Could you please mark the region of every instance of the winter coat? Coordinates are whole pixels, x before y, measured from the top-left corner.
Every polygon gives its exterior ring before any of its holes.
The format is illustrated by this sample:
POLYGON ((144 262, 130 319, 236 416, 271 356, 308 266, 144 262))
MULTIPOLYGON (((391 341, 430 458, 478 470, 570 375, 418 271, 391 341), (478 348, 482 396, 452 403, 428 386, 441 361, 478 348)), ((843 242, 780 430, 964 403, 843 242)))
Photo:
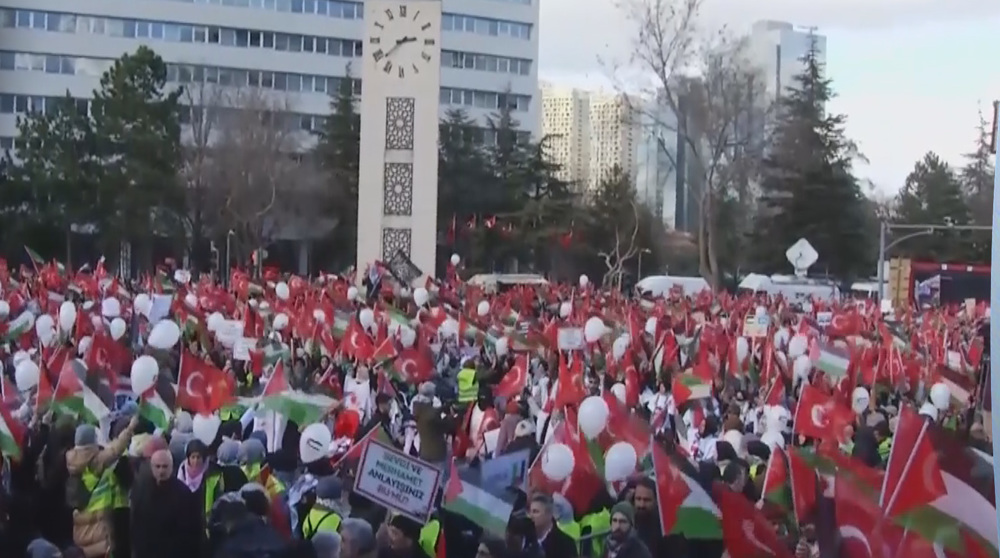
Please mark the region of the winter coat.
MULTIPOLYGON (((96 558, 105 556, 111 548, 111 509, 96 511, 73 510, 73 536, 74 544, 82 549, 86 558, 96 558)), ((67 471, 70 476, 82 475, 88 468, 93 475, 100 477, 108 467, 112 466, 124 452, 130 442, 132 430, 126 429, 108 445, 103 448, 95 444, 76 447, 67 451, 66 456, 67 471)))
POLYGON ((603 554, 603 558, 653 558, 650 550, 633 529, 614 554, 609 545, 606 542, 603 554))
POLYGON ((420 439, 420 458, 432 463, 440 463, 447 459, 447 450, 446 437, 454 431, 454 418, 445 415, 445 409, 435 407, 431 401, 414 400, 413 413, 420 439))

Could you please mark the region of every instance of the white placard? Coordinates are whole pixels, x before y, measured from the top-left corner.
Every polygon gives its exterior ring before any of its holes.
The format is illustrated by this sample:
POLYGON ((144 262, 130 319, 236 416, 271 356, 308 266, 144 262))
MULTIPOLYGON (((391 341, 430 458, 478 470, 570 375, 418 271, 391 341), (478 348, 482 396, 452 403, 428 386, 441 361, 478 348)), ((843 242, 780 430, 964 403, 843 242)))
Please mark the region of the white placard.
POLYGON ((169 315, 173 300, 173 295, 154 294, 152 297, 152 302, 150 311, 148 317, 149 323, 154 324, 165 318, 169 315))
POLYGON ((241 337, 234 342, 232 346, 233 356, 235 360, 245 361, 247 362, 251 360, 250 356, 251 352, 256 346, 258 340, 251 338, 247 338, 241 337))
POLYGON ((429 463, 405 454, 372 439, 365 446, 356 478, 354 491, 376 503, 398 512, 422 524, 427 522, 432 511, 441 476, 441 471, 429 463))
POLYGON ((244 324, 243 320, 224 320, 219 325, 215 332, 216 338, 225 348, 233 348, 238 339, 243 338, 244 328, 244 324))
POLYGON ((817 312, 816 316, 817 324, 822 327, 826 327, 832 324, 833 312, 829 311, 824 311, 822 312, 817 312))
POLYGON ((585 346, 584 330, 581 328, 559 328, 557 336, 558 349, 563 351, 576 350, 582 350, 585 346))
POLYGON ((770 316, 762 316, 748 315, 745 319, 743 327, 743 336, 753 338, 762 338, 767 336, 770 323, 770 316))

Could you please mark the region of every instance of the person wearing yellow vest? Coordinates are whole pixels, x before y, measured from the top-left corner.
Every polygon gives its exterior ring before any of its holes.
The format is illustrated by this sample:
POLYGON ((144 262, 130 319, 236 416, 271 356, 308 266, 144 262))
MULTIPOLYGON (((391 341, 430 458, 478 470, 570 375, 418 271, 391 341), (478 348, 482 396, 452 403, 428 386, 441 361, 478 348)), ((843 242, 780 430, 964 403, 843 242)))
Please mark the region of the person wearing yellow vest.
POLYGON ((319 479, 316 486, 316 500, 302 522, 302 535, 304 539, 311 539, 316 533, 323 532, 337 533, 344 515, 341 502, 342 496, 342 483, 336 476, 327 476, 319 479))
POLYGON ((282 481, 270 473, 269 467, 262 465, 267 451, 259 439, 251 438, 241 442, 238 457, 240 467, 249 483, 256 483, 264 486, 266 493, 271 500, 275 500, 287 489, 282 481))
POLYGON ((114 503, 113 497, 115 488, 114 465, 127 449, 138 422, 137 418, 133 417, 126 428, 103 449, 97 444, 97 428, 88 424, 78 426, 75 433, 75 447, 66 452, 66 464, 69 477, 67 481, 67 502, 73 510, 73 543, 80 548, 86 558, 104 557, 111 549, 111 513, 114 503))
POLYGON ((473 361, 469 360, 464 364, 462 368, 458 373, 456 378, 457 384, 457 401, 461 404, 468 404, 477 400, 479 391, 479 381, 473 361))
POLYGON ((202 502, 204 516, 207 518, 214 503, 225 491, 221 470, 216 464, 207 459, 209 455, 208 447, 198 439, 191 439, 185 448, 186 458, 178 468, 177 476, 191 492, 197 494, 200 502, 202 502))
POLYGON ((437 547, 438 540, 441 535, 441 523, 436 517, 422 527, 419 537, 419 547, 429 556, 435 556, 437 547))

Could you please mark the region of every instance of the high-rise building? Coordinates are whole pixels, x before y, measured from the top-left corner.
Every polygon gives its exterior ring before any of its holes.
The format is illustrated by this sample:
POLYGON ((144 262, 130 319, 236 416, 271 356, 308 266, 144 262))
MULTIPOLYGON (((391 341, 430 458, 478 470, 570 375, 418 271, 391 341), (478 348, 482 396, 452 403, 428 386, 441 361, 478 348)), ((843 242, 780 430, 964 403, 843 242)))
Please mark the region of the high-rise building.
POLYGON ((590 98, 590 174, 588 183, 591 188, 595 188, 608 177, 614 168, 618 167, 634 180, 636 176, 637 153, 641 134, 638 116, 632 101, 621 94, 594 93, 590 98))
POLYGON ((561 166, 556 175, 562 180, 580 185, 588 184, 590 172, 590 148, 591 144, 590 125, 590 98, 586 91, 575 89, 563 89, 545 83, 542 87, 542 133, 547 139, 547 154, 561 166))
POLYGON ((678 151, 677 118, 665 103, 653 99, 641 101, 639 112, 639 140, 637 149, 635 183, 637 198, 648 207, 655 217, 668 226, 674 226, 678 176, 675 171, 676 159, 678 151))
POLYGON ((772 98, 782 95, 787 88, 795 84, 795 77, 804 69, 801 60, 814 42, 820 62, 825 63, 826 45, 826 37, 816 33, 814 29, 797 27, 785 22, 765 20, 756 22, 752 27, 750 39, 750 51, 752 59, 760 68, 766 79, 766 91, 772 98))
MULTIPOLYGON (((169 63, 168 79, 178 84, 202 82, 242 88, 264 88, 287 96, 288 105, 303 129, 315 129, 329 111, 329 96, 349 73, 356 77, 367 45, 361 45, 363 2, 343 0, 0 0, 0 146, 10 147, 16 134, 16 115, 46 108, 53 98, 70 93, 83 106, 114 59, 147 44, 169 63)), ((484 120, 503 106, 510 107, 523 128, 537 135, 540 129, 541 104, 538 100, 537 72, 539 0, 443 0, 440 112, 459 107, 484 124, 484 140, 491 141, 484 120)), ((352 85, 358 93, 363 85, 357 80, 352 85)))

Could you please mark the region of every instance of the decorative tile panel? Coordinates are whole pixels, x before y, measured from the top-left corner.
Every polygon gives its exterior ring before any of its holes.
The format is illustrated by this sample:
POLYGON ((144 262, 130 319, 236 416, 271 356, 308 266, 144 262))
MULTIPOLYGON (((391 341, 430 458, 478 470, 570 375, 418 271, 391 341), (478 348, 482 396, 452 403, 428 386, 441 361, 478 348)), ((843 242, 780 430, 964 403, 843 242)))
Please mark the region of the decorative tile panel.
POLYGON ((415 99, 411 97, 387 97, 386 102, 386 128, 385 133, 387 150, 412 150, 414 139, 414 125, 415 99))
POLYGON ((413 192, 413 165, 409 163, 386 163, 384 167, 383 208, 383 215, 400 216, 412 216, 413 192))
POLYGON ((382 261, 387 261, 391 260, 397 251, 402 251, 407 257, 411 257, 411 249, 412 237, 410 228, 393 228, 387 227, 382 229, 382 261))

